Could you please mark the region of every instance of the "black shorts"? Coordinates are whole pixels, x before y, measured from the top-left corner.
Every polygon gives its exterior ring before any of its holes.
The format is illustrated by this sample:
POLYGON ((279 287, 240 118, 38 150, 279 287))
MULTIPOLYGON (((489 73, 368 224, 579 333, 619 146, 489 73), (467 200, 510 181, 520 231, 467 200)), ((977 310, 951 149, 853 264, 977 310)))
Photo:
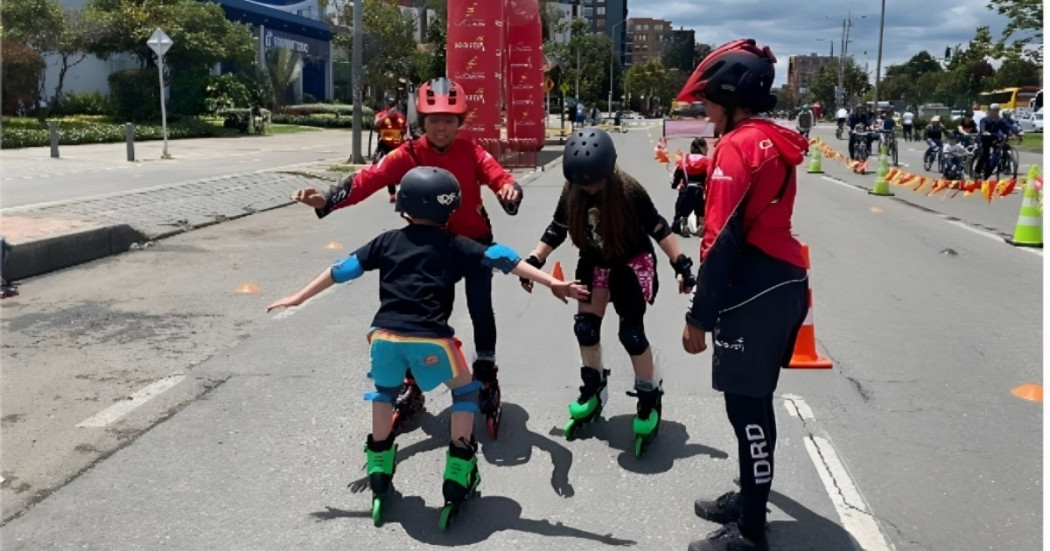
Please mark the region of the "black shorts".
POLYGON ((776 388, 781 368, 788 366, 794 350, 796 338, 808 312, 808 277, 781 283, 754 297, 727 308, 720 313, 712 337, 714 351, 712 376, 714 390, 757 398, 772 394, 776 388))

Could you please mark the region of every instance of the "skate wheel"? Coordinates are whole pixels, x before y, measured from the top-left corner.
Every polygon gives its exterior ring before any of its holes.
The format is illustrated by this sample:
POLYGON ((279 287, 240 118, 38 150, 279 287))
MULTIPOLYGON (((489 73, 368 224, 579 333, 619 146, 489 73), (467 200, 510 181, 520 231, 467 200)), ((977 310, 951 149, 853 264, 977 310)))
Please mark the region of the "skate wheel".
POLYGON ((440 513, 439 523, 439 527, 441 531, 446 531, 450 525, 454 517, 454 506, 450 504, 443 507, 440 513))
POLYGON ((494 441, 498 438, 499 424, 497 420, 493 417, 488 417, 486 420, 487 429, 490 436, 494 441))
POLYGON ((646 437, 639 435, 636 436, 635 449, 635 453, 636 457, 640 458, 643 454, 645 450, 646 444, 646 437))
POLYGON ((372 512, 373 525, 377 527, 382 525, 382 498, 378 497, 373 497, 372 512))
POLYGON ((574 435, 577 425, 577 419, 571 419, 564 425, 564 435, 567 440, 573 440, 575 435, 574 435))

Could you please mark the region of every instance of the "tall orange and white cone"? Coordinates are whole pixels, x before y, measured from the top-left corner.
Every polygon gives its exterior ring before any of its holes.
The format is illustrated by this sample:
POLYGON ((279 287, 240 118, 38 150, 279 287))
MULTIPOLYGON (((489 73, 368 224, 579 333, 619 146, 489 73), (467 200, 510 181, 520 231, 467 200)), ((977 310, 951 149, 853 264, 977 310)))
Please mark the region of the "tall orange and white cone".
MULTIPOLYGON (((817 350, 816 345, 813 309, 812 291, 810 288, 807 292, 807 314, 804 322, 798 333, 792 357, 788 367, 795 368, 832 369, 832 362, 827 358, 821 356, 817 350)), ((811 269, 808 245, 802 244, 803 254, 807 270, 811 269)))

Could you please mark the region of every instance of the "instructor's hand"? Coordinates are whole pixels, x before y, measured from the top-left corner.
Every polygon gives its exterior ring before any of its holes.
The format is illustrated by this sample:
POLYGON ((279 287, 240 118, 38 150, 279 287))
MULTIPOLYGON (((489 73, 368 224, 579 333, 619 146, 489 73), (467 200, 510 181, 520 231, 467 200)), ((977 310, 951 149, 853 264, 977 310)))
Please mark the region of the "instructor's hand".
POLYGON ((692 326, 686 322, 682 337, 683 349, 690 354, 698 354, 705 351, 707 348, 705 331, 692 326))

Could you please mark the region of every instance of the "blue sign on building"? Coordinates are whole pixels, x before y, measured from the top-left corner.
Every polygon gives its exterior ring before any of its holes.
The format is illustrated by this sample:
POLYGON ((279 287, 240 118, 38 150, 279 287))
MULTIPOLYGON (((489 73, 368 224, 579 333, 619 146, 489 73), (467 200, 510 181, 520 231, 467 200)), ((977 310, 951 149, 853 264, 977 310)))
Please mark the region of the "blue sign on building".
POLYGON ((331 48, 331 32, 326 22, 293 13, 303 11, 317 15, 318 6, 315 0, 298 1, 280 0, 215 0, 223 9, 228 19, 251 25, 264 50, 285 49, 302 56, 303 67, 301 79, 301 92, 322 100, 330 100, 332 79, 331 48))

